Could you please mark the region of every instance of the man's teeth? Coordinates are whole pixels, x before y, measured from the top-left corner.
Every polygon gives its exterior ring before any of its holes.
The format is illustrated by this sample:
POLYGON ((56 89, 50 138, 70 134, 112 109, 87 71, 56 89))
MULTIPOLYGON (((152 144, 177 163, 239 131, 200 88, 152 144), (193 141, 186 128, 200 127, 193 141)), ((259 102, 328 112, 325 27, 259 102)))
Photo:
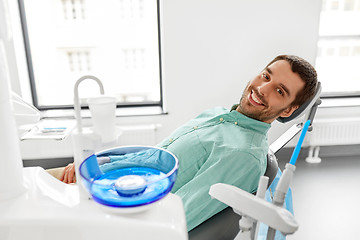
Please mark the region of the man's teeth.
POLYGON ((263 105, 261 101, 257 98, 254 92, 253 91, 251 95, 253 100, 257 103, 263 105))

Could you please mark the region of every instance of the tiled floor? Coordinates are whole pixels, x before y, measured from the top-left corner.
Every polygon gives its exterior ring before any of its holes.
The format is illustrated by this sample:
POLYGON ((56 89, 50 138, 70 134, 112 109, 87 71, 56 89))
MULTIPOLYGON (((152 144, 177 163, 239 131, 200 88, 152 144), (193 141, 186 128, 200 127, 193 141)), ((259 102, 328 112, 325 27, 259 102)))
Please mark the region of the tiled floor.
POLYGON ((329 240, 356 239, 360 239, 360 156, 352 157, 347 156, 345 157, 323 157, 321 164, 308 164, 303 159, 299 159, 296 164, 297 167, 292 185, 294 209, 296 219, 300 226, 296 233, 287 237, 288 240, 299 240, 324 239, 329 240))

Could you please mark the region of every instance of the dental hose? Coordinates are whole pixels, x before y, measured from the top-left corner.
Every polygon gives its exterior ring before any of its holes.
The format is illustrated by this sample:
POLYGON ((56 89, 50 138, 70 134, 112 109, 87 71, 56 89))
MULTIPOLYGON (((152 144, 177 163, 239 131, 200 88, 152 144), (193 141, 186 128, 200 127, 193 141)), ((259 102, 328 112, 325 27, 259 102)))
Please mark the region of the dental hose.
POLYGON ((299 139, 297 144, 293 152, 292 156, 290 160, 290 164, 295 165, 297 159, 303 142, 307 131, 308 131, 309 126, 311 122, 310 120, 307 120, 305 123, 299 139))
MULTIPOLYGON (((312 121, 308 120, 305 123, 297 144, 294 150, 289 163, 286 164, 285 169, 276 187, 276 188, 273 200, 273 204, 280 207, 283 207, 286 195, 293 177, 293 174, 296 168, 295 165, 297 159, 301 149, 302 144, 311 122, 312 121)), ((272 228, 269 227, 267 236, 267 240, 271 240, 275 238, 275 236, 276 230, 272 228)))

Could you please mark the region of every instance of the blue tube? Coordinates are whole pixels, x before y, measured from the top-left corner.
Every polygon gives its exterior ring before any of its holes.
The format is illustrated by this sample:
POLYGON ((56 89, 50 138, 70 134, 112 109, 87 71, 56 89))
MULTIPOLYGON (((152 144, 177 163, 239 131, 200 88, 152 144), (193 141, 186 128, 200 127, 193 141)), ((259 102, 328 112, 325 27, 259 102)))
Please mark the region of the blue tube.
POLYGON ((297 144, 294 150, 290 160, 290 164, 295 165, 297 159, 303 142, 306 132, 307 132, 311 121, 309 120, 308 119, 305 123, 299 139, 297 144))

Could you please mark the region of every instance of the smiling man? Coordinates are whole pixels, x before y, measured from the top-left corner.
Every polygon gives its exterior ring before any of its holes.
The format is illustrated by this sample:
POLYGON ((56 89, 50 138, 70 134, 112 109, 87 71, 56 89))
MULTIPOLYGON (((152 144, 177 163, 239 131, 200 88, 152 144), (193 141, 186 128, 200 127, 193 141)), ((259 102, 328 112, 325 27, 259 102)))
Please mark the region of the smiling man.
POLYGON ((224 108, 214 108, 204 112, 179 128, 166 139, 158 145, 174 153, 179 158, 179 166, 177 179, 173 188, 172 192, 181 197, 183 201, 189 231, 212 216, 224 209, 226 205, 210 197, 208 193, 210 186, 216 183, 225 183, 233 185, 251 193, 256 192, 260 176, 264 175, 266 168, 268 147, 267 134, 271 122, 280 117, 288 117, 302 104, 314 95, 317 82, 317 75, 315 69, 305 60, 296 56, 282 55, 277 57, 267 65, 263 71, 250 81, 244 91, 239 104, 234 106, 230 111, 224 108))
POLYGON ((278 56, 257 76, 247 85, 240 102, 236 110, 245 115, 254 119, 265 122, 270 123, 279 117, 289 117, 303 102, 314 94, 316 83, 316 81, 307 81, 302 80, 302 77, 306 78, 308 74, 309 80, 313 77, 316 80, 316 73, 314 69, 303 60, 294 56, 278 56), (298 65, 303 64, 304 69, 301 69, 298 65), (305 90, 305 84, 307 88, 305 90), (300 96, 304 94, 305 96, 300 96))
MULTIPOLYGON (((181 197, 183 202, 186 215, 187 225, 189 231, 212 216, 224 209, 226 205, 210 197, 208 193, 210 186, 216 183, 225 183, 233 185, 251 193, 256 192, 260 176, 264 175, 267 162, 266 158, 268 150, 267 133, 270 127, 270 123, 279 117, 288 117, 301 105, 314 95, 317 82, 317 75, 315 69, 306 61, 296 56, 282 55, 277 57, 267 65, 263 71, 250 81, 244 91, 239 104, 230 110, 223 108, 216 108, 205 111, 176 130, 166 139, 157 145, 172 152, 179 160, 179 166, 177 178, 172 192, 181 197)), ((61 180, 68 183, 74 182, 74 165, 69 165, 62 174, 61 180)))

